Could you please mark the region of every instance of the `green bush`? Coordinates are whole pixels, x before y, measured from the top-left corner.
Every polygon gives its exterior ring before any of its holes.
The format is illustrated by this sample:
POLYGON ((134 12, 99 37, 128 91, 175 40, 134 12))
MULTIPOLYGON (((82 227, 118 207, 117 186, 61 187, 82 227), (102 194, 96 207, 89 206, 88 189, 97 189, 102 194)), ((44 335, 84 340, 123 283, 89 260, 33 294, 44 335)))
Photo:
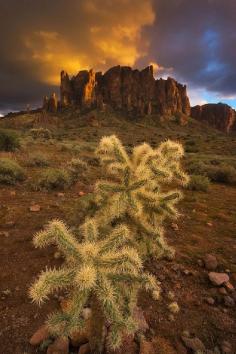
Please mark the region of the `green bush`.
POLYGON ((14 131, 2 129, 0 129, 0 150, 3 151, 13 151, 19 148, 20 146, 20 142, 19 135, 14 131))
POLYGON ((52 134, 50 130, 46 128, 40 127, 42 128, 34 128, 30 130, 30 134, 31 134, 33 138, 37 139, 38 138, 46 139, 50 139, 52 138, 52 134))
POLYGON ((208 166, 206 173, 210 180, 214 182, 232 185, 235 185, 236 183, 236 170, 234 167, 227 165, 221 165, 219 166, 208 166))
POLYGON ((31 155, 30 156, 27 162, 26 163, 27 166, 32 167, 47 167, 51 164, 50 163, 46 157, 46 156, 40 153, 36 153, 31 155))
POLYGON ((205 192, 208 190, 210 183, 210 181, 208 177, 199 175, 192 175, 190 179, 190 181, 187 188, 190 190, 197 191, 201 191, 205 192))
POLYGON ((17 183, 19 180, 19 182, 24 180, 25 178, 25 173, 23 168, 15 161, 9 158, 1 158, 0 161, 0 183, 5 184, 13 185, 17 183))
POLYGON ((205 166, 204 162, 197 160, 191 160, 187 162, 187 164, 186 168, 187 172, 191 175, 203 175, 205 174, 206 164, 205 166))
POLYGON ((73 181, 75 181, 79 178, 78 177, 84 174, 84 172, 86 172, 88 168, 88 166, 86 162, 78 158, 73 158, 67 165, 68 172, 69 172, 73 181))
POLYGON ((64 170, 52 168, 43 171, 43 172, 39 178, 36 182, 35 189, 44 189, 49 190, 60 189, 64 189, 69 186, 70 186, 71 182, 71 180, 69 174, 64 170))

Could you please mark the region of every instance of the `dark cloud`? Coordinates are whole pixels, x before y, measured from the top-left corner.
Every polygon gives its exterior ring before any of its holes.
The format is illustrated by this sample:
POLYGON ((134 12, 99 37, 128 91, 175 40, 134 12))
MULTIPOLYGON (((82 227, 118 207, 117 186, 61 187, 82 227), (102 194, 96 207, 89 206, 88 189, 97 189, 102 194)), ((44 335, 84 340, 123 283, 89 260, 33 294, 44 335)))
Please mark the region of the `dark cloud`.
POLYGON ((103 71, 112 65, 120 64, 141 67, 153 62, 158 68, 157 75, 167 74, 187 83, 193 88, 200 88, 226 96, 236 96, 236 52, 235 48, 236 30, 235 20, 236 16, 236 0, 230 0, 76 0, 0 0, 0 11, 1 15, 0 26, 1 40, 0 51, 0 111, 23 108, 29 103, 33 105, 39 104, 42 96, 56 89, 60 71, 63 67, 72 74, 83 68, 93 67, 103 71))

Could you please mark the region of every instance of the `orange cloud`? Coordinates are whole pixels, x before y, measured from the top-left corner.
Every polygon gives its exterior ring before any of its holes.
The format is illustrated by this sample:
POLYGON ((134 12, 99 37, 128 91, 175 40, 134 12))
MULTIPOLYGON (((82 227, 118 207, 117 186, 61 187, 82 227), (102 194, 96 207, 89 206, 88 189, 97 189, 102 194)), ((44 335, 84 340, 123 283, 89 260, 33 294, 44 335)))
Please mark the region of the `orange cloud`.
POLYGON ((155 18, 155 14, 152 5, 152 0, 138 0, 134 2, 133 0, 83 0, 74 7, 74 15, 77 11, 77 21, 72 20, 69 28, 57 28, 48 30, 42 29, 23 36, 23 43, 26 51, 20 58, 24 61, 31 60, 37 69, 36 74, 40 81, 52 84, 58 84, 60 70, 64 69, 70 73, 74 74, 81 69, 84 69, 92 67, 99 70, 103 70, 112 65, 134 65, 137 60, 147 54, 148 50, 149 42, 143 35, 142 31, 145 26, 149 26, 153 24, 155 18))

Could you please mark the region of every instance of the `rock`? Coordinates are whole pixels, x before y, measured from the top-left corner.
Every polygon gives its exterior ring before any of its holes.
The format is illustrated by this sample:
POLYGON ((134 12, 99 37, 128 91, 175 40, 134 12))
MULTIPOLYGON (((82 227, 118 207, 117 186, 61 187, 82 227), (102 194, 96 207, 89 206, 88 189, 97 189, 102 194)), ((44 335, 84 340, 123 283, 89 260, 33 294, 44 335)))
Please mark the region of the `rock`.
POLYGON ((156 352, 155 348, 153 343, 144 339, 142 339, 140 343, 140 349, 139 354, 155 354, 156 352))
POLYGON ((233 353, 232 348, 232 347, 231 343, 227 341, 223 341, 221 345, 221 348, 222 354, 233 353))
POLYGON ((204 257, 203 261, 207 270, 215 270, 217 268, 218 264, 217 259, 214 255, 208 254, 204 257))
POLYGON ((65 193, 59 192, 58 191, 57 196, 61 198, 65 196, 65 193))
POLYGON ((67 338, 57 338, 54 342, 53 344, 49 345, 47 350, 47 354, 69 354, 69 339, 67 338))
POLYGON ((206 105, 192 107, 191 112, 191 117, 196 119, 222 131, 228 133, 231 131, 236 130, 236 111, 232 108, 226 104, 219 103, 217 104, 204 104, 206 105))
POLYGON ((77 105, 80 109, 89 108, 97 108, 103 111, 106 104, 116 109, 122 109, 131 114, 148 115, 155 113, 167 116, 175 116, 180 125, 187 123, 190 112, 190 105, 185 86, 178 83, 170 77, 166 80, 160 79, 155 79, 153 75, 153 67, 149 66, 141 71, 127 67, 115 66, 103 74, 100 72, 94 73, 94 70, 85 70, 81 71, 70 79, 67 73, 61 71, 61 85, 60 89, 61 95, 61 105, 65 106, 73 104, 77 105))
POLYGON ((229 281, 229 277, 226 273, 222 273, 210 272, 208 275, 209 279, 213 285, 218 286, 222 285, 223 284, 228 282, 229 281))
POLYGON ((234 286, 229 282, 226 282, 224 285, 227 290, 231 292, 235 291, 234 290, 234 286))
POLYGON ((223 287, 222 287, 218 289, 220 294, 225 295, 227 295, 227 290, 223 287))
POLYGON ((82 311, 82 315, 85 320, 88 320, 90 317, 91 319, 92 313, 91 309, 87 307, 88 308, 84 308, 82 311))
POLYGON ((213 225, 210 221, 209 223, 208 221, 207 226, 212 227, 213 225))
POLYGON ((42 208, 38 205, 34 205, 30 206, 30 211, 33 212, 39 212, 41 209, 42 208))
POLYGON ((47 107, 46 110, 47 111, 52 113, 56 113, 58 108, 58 101, 56 93, 53 93, 50 97, 48 101, 47 107))
POLYGON ((235 302, 233 298, 229 296, 224 296, 224 302, 225 306, 229 307, 233 307, 235 306, 235 302))
POLYGON ((178 231, 179 229, 178 225, 175 223, 173 223, 172 222, 171 227, 174 231, 178 231))
POLYGON ((208 304, 210 305, 214 305, 215 304, 215 300, 211 297, 209 297, 205 299, 208 304))
POLYGON ((83 328, 83 329, 73 332, 70 337, 72 346, 77 347, 80 345, 85 344, 90 341, 89 340, 91 335, 91 319, 87 319, 89 320, 85 321, 85 325, 83 328))
POLYGON ((50 334, 48 330, 46 325, 43 325, 36 331, 30 339, 29 342, 31 345, 36 346, 40 344, 45 340, 49 338, 50 334))
POLYGON ((80 346, 78 353, 79 354, 89 354, 90 352, 90 348, 89 343, 85 343, 87 344, 82 344, 84 345, 80 346))
POLYGON ((205 352, 205 347, 201 340, 198 338, 197 337, 193 338, 185 337, 183 336, 181 337, 184 343, 187 348, 193 350, 195 352, 202 351, 200 352, 205 352))
POLYGON ((78 196, 84 196, 86 193, 82 191, 81 190, 78 194, 80 195, 78 196))
POLYGON ((1 231, 0 234, 0 236, 9 237, 9 232, 7 231, 1 231))
POLYGON ((12 196, 16 196, 16 191, 10 191, 10 195, 12 196))

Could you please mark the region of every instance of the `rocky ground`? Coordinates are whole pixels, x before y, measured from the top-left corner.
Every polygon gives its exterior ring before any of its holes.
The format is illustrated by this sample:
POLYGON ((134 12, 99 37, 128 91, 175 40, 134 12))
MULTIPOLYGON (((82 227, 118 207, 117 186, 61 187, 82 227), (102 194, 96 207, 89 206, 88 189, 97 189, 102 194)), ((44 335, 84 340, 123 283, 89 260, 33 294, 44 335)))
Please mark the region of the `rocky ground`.
MULTIPOLYGON (((40 308, 30 302, 27 292, 36 275, 46 266, 58 266, 61 262, 60 255, 52 246, 45 250, 34 249, 32 242, 32 236, 53 218, 62 218, 72 227, 77 227, 83 218, 83 206, 93 189, 93 185, 100 171, 94 156, 94 149, 102 135, 116 133, 126 145, 130 147, 144 140, 154 145, 168 137, 177 139, 185 143, 188 138, 197 141, 198 151, 194 153, 188 153, 186 158, 207 159, 222 159, 233 161, 235 157, 236 147, 235 139, 193 123, 186 127, 181 127, 174 123, 163 125, 157 125, 152 122, 135 123, 115 118, 90 119, 90 124, 69 112, 62 124, 61 117, 50 117, 44 124, 54 133, 52 139, 31 139, 29 130, 34 124, 42 126, 39 117, 27 115, 13 120, 8 126, 15 128, 20 132, 23 142, 22 149, 13 153, 0 153, 0 157, 7 156, 15 159, 26 169, 27 179, 13 186, 0 185, 0 236, 1 240, 0 259, 0 313, 1 317, 0 334, 0 352, 4 354, 17 354, 46 353, 46 348, 31 345, 33 333, 42 325, 48 313, 60 306, 63 299, 60 294, 52 297, 47 303, 40 308), (71 187, 63 189, 47 191, 33 189, 34 183, 43 171, 43 167, 30 167, 27 163, 31 154, 39 151, 48 157, 51 167, 61 167, 74 156, 82 157, 90 165, 90 172, 71 187)), ((207 192, 184 190, 185 197, 180 206, 181 216, 177 221, 166 224, 168 241, 176 248, 176 258, 172 261, 148 261, 146 267, 155 274, 162 284, 163 293, 160 301, 156 302, 144 294, 140 294, 139 306, 143 311, 141 315, 144 334, 131 338, 127 338, 123 347, 118 353, 162 354, 183 353, 236 353, 236 248, 235 237, 236 215, 236 186, 212 183, 207 192)), ((70 353, 87 353, 87 346, 80 343, 80 348, 70 345, 70 353)), ((68 353, 68 343, 56 343, 65 347, 61 353, 68 353)), ((56 352, 50 347, 48 354, 56 352)))

